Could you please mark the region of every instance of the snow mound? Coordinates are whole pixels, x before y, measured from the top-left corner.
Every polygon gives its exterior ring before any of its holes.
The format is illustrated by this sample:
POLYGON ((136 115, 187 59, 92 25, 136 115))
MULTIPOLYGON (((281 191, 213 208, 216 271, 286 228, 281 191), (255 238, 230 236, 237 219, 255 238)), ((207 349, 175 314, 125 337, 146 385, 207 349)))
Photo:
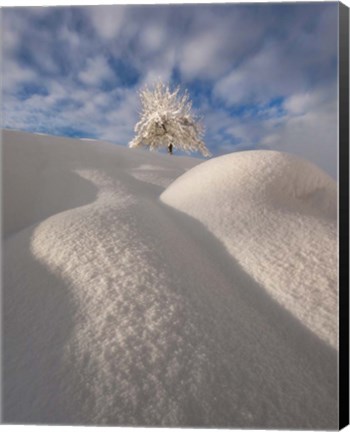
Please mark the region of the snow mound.
POLYGON ((201 221, 225 246, 246 272, 253 276, 276 301, 291 312, 312 331, 333 347, 337 347, 337 190, 336 183, 328 175, 312 164, 295 156, 275 151, 250 151, 231 154, 214 159, 197 166, 180 177, 165 190, 161 196, 163 202, 201 221))

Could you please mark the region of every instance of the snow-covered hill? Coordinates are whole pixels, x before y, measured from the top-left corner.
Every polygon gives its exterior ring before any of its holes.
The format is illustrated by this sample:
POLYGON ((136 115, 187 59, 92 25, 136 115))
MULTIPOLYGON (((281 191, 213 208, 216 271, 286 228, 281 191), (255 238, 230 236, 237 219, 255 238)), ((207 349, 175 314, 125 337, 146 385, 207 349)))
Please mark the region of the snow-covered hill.
POLYGON ((68 139, 3 130, 2 157, 3 169, 3 414, 5 422, 16 423, 144 425, 337 429, 337 372, 336 189, 331 179, 308 163, 274 152, 239 153, 201 163, 198 159, 171 156, 129 149, 100 142, 68 139))

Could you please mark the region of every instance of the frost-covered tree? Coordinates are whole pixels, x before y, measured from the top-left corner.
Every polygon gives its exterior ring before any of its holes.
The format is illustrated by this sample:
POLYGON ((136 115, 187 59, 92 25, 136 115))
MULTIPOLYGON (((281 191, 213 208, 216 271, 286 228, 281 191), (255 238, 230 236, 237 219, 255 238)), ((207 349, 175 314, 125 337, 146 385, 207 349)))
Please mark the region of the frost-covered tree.
POLYGON ((168 85, 159 82, 153 89, 145 88, 139 92, 142 109, 140 115, 140 121, 136 124, 135 129, 136 137, 129 143, 129 147, 148 146, 150 150, 156 149, 162 147, 168 148, 168 152, 172 153, 173 148, 177 148, 186 152, 192 152, 199 151, 205 156, 211 156, 203 141, 204 128, 192 111, 192 105, 187 92, 180 96, 180 88, 171 91, 168 85))

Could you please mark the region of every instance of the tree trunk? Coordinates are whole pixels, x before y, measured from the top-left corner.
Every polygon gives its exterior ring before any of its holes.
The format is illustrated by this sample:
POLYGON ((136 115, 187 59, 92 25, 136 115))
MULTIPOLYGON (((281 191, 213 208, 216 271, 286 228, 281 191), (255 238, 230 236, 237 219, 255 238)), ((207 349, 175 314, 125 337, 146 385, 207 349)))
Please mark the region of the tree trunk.
POLYGON ((171 145, 170 143, 168 146, 168 153, 172 155, 173 147, 172 143, 171 145))

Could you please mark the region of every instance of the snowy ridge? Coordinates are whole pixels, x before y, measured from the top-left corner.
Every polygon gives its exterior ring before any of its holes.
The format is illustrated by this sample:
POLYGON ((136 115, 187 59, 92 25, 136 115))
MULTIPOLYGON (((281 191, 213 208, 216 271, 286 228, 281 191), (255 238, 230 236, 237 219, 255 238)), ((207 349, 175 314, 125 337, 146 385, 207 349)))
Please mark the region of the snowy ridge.
MULTIPOLYGON (((202 204, 192 196, 192 208, 198 210, 197 216, 191 217, 164 204, 159 197, 175 198, 174 188, 180 185, 179 197, 185 198, 187 192, 181 181, 193 183, 192 175, 216 160, 200 164, 200 160, 143 152, 97 142, 90 142, 9 131, 3 131, 3 204, 4 208, 3 277, 4 342, 3 349, 3 413, 5 422, 15 423, 141 425, 335 429, 337 425, 337 353, 330 343, 323 342, 309 324, 285 309, 243 267, 224 246, 213 226, 207 228, 198 220, 202 204)), ((229 191, 218 188, 211 182, 201 192, 209 192, 210 187, 225 202, 230 201, 229 191)), ((333 224, 331 206, 324 201, 326 210, 319 223, 327 227, 333 224)), ((213 198, 203 198, 208 205, 208 212, 214 217, 213 198)), ((239 204, 242 212, 248 211, 252 203, 244 207, 242 198, 239 204)), ((232 217, 226 221, 228 231, 232 227, 232 217)), ((309 213, 314 220, 316 211, 313 206, 309 213)), ((206 183, 198 177, 198 185, 206 183)))

